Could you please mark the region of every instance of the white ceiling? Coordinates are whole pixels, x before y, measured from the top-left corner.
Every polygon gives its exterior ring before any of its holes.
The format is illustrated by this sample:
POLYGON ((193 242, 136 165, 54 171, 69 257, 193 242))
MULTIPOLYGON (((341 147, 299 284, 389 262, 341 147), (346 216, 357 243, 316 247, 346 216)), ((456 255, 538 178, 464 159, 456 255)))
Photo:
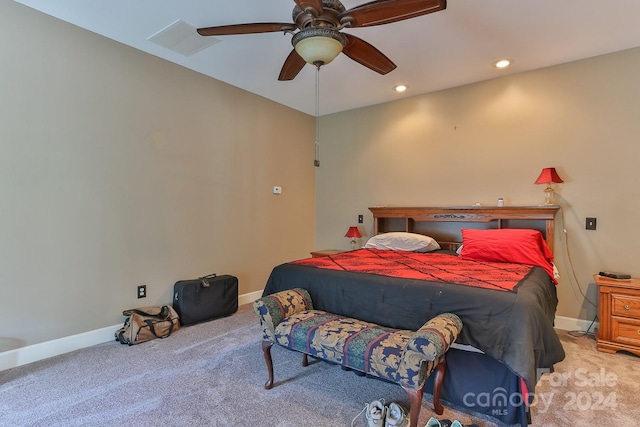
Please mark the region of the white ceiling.
MULTIPOLYGON (((320 115, 332 113, 434 91, 640 46, 640 0, 449 0, 446 10, 400 22, 368 28, 344 29, 375 46, 397 64, 398 68, 383 77, 342 55, 320 69, 320 115), (506 70, 493 69, 492 62, 503 57, 514 58, 516 65, 506 70), (398 83, 408 84, 410 90, 400 96, 391 89, 398 83)), ((151 36, 178 20, 182 20, 196 28, 229 24, 261 22, 292 22, 293 0, 14 0, 23 4, 83 28, 309 114, 315 115, 315 68, 308 64, 293 81, 281 82, 277 80, 282 64, 291 50, 291 36, 278 33, 220 36, 220 41, 190 56, 181 55, 147 40, 151 36)), ((347 10, 368 0, 341 0, 347 10)))

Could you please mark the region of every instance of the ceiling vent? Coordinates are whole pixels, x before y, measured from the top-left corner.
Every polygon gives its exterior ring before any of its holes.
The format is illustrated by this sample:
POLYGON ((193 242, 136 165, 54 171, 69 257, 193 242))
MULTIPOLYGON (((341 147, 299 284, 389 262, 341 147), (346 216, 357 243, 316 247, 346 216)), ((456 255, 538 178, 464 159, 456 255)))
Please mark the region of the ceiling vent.
POLYGON ((181 20, 178 20, 146 39, 161 46, 185 56, 189 56, 220 41, 219 39, 212 37, 202 37, 197 33, 196 28, 181 20))

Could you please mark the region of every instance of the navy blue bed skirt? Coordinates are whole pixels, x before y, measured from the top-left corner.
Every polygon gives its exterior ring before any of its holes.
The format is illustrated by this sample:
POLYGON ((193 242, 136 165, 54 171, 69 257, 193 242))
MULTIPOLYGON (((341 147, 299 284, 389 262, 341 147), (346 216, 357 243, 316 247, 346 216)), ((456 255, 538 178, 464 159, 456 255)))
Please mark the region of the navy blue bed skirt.
MULTIPOLYGON (((489 420, 493 419, 508 426, 514 426, 526 427, 531 421, 529 407, 526 403, 527 395, 522 389, 523 385, 520 377, 509 370, 506 365, 482 353, 471 352, 451 348, 446 354, 447 368, 443 386, 441 390, 441 399, 445 405, 457 410, 470 414, 477 413, 484 415, 489 420)), ((427 382, 424 392, 433 393, 433 376, 427 382)))

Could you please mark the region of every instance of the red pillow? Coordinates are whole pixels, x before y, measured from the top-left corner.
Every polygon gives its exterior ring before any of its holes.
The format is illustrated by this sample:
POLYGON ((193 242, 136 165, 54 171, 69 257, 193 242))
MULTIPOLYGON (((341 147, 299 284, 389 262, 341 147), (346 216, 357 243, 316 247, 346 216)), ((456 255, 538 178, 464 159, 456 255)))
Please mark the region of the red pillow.
POLYGON ((557 285, 553 270, 553 256, 540 232, 536 230, 526 229, 499 229, 489 230, 461 229, 463 244, 460 256, 463 259, 492 262, 502 262, 515 263, 538 266, 544 269, 557 285))

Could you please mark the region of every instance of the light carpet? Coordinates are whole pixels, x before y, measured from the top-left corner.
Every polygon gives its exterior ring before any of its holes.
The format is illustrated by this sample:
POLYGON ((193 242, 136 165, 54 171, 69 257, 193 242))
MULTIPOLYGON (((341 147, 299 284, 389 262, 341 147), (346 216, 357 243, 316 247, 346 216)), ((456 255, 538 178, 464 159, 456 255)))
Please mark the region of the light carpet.
MULTIPOLYGON (((263 426, 289 427, 349 426, 367 402, 380 398, 408 407, 408 398, 399 386, 371 378, 361 377, 324 362, 317 362, 306 368, 301 366, 301 355, 276 346, 272 350, 276 382, 272 390, 263 389, 267 374, 261 348, 261 328, 249 305, 244 305, 233 316, 181 329, 170 337, 129 347, 115 342, 106 343, 16 368, 0 372, 0 426, 106 426, 125 425, 148 426, 263 426)), ((561 338, 568 355, 566 360, 557 366, 556 373, 544 375, 537 392, 549 396, 534 407, 533 426, 561 426, 584 425, 581 420, 598 421, 594 425, 634 425, 638 415, 636 390, 640 375, 637 357, 623 354, 609 355, 596 352, 593 338, 576 338, 561 332, 561 338), (589 375, 602 375, 602 368, 609 379, 609 384, 597 384, 594 377, 589 385, 589 375), (603 396, 601 408, 595 404, 600 392, 603 396), (612 405, 611 393, 615 393, 615 409, 612 405), (572 407, 572 392, 576 398, 572 407)), ((444 401, 445 413, 437 418, 459 419, 463 424, 474 423, 480 426, 500 426, 490 420, 451 409, 444 401)), ((430 395, 424 394, 419 426, 423 426, 434 413, 430 395)), ((361 415, 355 419, 354 427, 367 426, 361 415)))

